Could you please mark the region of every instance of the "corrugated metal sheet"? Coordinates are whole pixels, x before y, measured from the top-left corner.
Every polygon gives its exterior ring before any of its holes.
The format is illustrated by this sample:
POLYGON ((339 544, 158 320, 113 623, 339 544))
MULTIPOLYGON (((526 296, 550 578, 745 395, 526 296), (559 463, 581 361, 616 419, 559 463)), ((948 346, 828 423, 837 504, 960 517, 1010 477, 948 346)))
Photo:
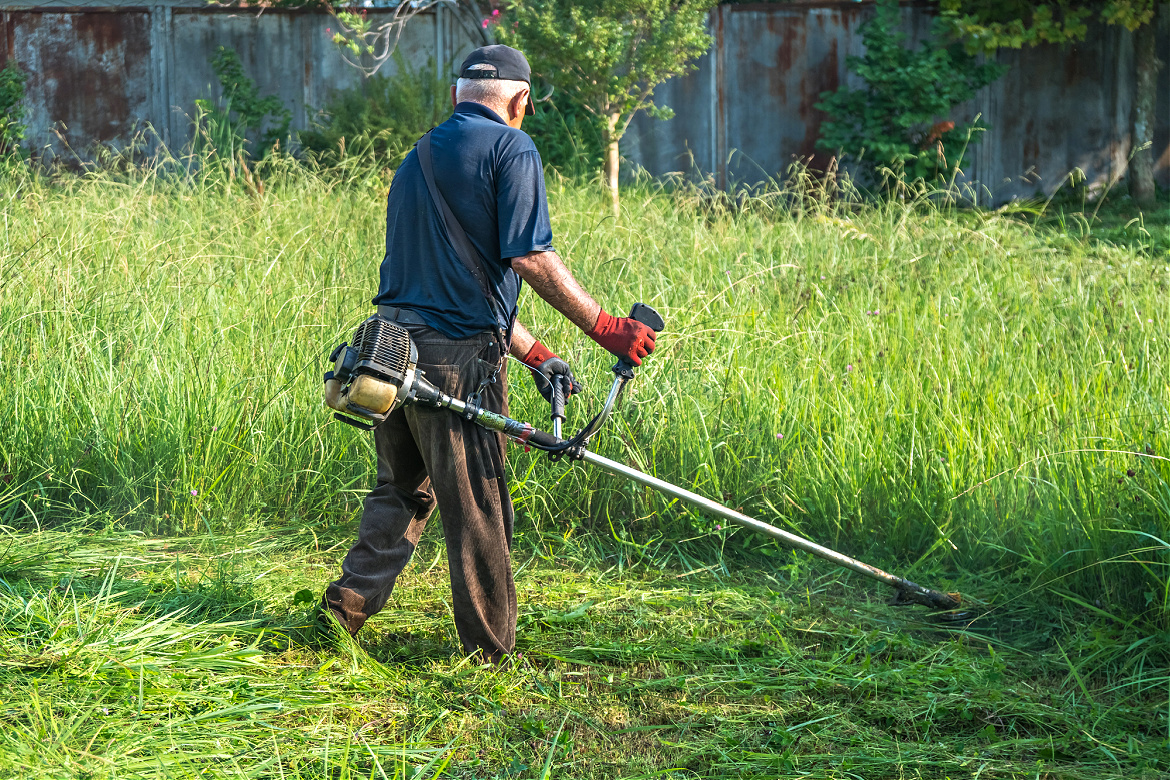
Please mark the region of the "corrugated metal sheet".
MULTIPOLYGON (((623 141, 623 154, 652 174, 711 175, 722 187, 781 178, 792 163, 799 160, 823 170, 828 158, 814 147, 823 115, 815 107, 823 94, 854 78, 846 70, 846 56, 862 54, 860 27, 872 15, 872 4, 845 2, 797 3, 718 6, 711 14, 711 29, 715 44, 694 73, 664 84, 657 92, 658 101, 675 109, 676 118, 663 122, 639 116, 623 141)), ((968 121, 979 115, 990 128, 966 157, 966 175, 979 181, 978 194, 997 203, 1055 189, 1074 168, 1086 173, 1090 187, 1105 188, 1123 175, 1130 151, 1133 57, 1130 34, 1118 27, 1094 29, 1085 43, 1067 47, 1047 46, 998 54, 1011 69, 969 104, 957 107, 950 119, 968 121)), ((1162 184, 1170 183, 1170 67, 1163 70, 1157 146, 1162 184)), ((906 4, 903 8, 903 27, 914 42, 930 35, 932 5, 906 4)), ((1170 29, 1170 13, 1162 14, 1162 29, 1170 29)), ((1160 40, 1166 58, 1170 34, 1160 40)))
MULTIPOLYGON (((858 27, 872 14, 872 3, 807 1, 781 4, 766 3, 719 6, 711 13, 712 51, 698 61, 697 72, 664 84, 657 92, 657 101, 674 109, 677 117, 664 123, 643 116, 636 119, 623 142, 623 154, 653 174, 712 175, 721 187, 780 178, 793 162, 800 161, 823 170, 829 156, 815 148, 823 115, 815 106, 824 92, 834 90, 847 79, 846 57, 863 53, 858 27)), ((917 3, 903 7, 903 22, 913 41, 928 33, 930 21, 917 3)))
POLYGON ((1110 186, 1123 176, 1131 149, 1130 124, 1132 97, 1133 50, 1129 33, 1116 27, 1095 29, 1086 43, 1067 47, 1049 46, 1000 53, 1000 60, 1011 68, 1005 76, 987 88, 975 104, 991 128, 972 151, 973 171, 996 201, 1051 192, 1062 185, 1070 172, 1080 170, 1087 176, 1087 186, 1099 189, 1110 186))
MULTIPOLYGON (((166 143, 180 146, 189 136, 195 99, 219 95, 209 58, 219 44, 234 48, 263 93, 277 93, 294 115, 294 127, 305 127, 334 90, 359 84, 359 73, 344 63, 330 39, 333 20, 327 14, 267 9, 261 13, 212 7, 200 0, 159 0, 149 5, 111 7, 108 0, 0 0, 0 55, 14 59, 28 71, 29 145, 62 153, 67 145, 81 154, 93 142, 122 145, 149 123, 166 143)), ((828 159, 814 147, 823 116, 815 107, 822 94, 849 80, 845 57, 862 53, 859 28, 872 12, 872 2, 794 0, 790 2, 719 6, 710 15, 715 47, 697 62, 697 71, 659 87, 658 101, 675 109, 675 118, 665 122, 638 117, 623 142, 624 155, 653 174, 712 175, 723 187, 781 177, 797 159, 822 168, 828 159)), ((966 172, 994 202, 1053 190, 1073 168, 1084 170, 1093 186, 1103 187, 1123 174, 1130 151, 1129 114, 1132 103, 1133 53, 1129 35, 1118 28, 1095 30, 1086 44, 1002 52, 998 56, 1012 67, 1008 74, 950 117, 961 121, 980 114, 991 127, 968 156, 966 172)), ((451 13, 442 9, 412 19, 398 48, 416 68, 431 58, 446 64, 476 45, 474 32, 459 24, 451 13)), ((1170 187, 1170 69, 1162 69, 1155 152, 1161 184, 1170 187)), ((904 3, 902 24, 915 41, 929 34, 933 3, 904 3)), ((1162 59, 1170 63, 1170 7, 1160 17, 1159 45, 1162 59)))
MULTIPOLYGON (((218 98, 220 90, 209 61, 218 46, 228 46, 238 53, 247 74, 256 80, 262 94, 277 94, 293 114, 293 128, 305 128, 335 90, 360 84, 360 72, 345 63, 331 39, 335 21, 326 13, 266 10, 262 13, 210 7, 198 0, 172 0, 164 5, 109 7, 71 1, 71 7, 39 7, 0 12, 4 59, 14 59, 30 76, 27 88, 28 145, 41 153, 85 156, 94 142, 121 147, 149 127, 167 145, 182 145, 191 135, 195 99, 218 98)), ((442 67, 477 45, 448 11, 441 9, 416 16, 405 28, 397 48, 411 66, 419 67, 434 59, 442 67)), ((375 24, 384 14, 374 10, 368 15, 375 24)), ((393 61, 382 72, 394 73, 393 61)))
POLYGON ((126 11, 114 14, 39 12, 7 12, 4 25, 10 54, 28 73, 28 121, 34 140, 82 148, 94 141, 109 143, 127 137, 149 110, 151 101, 150 16, 144 11, 126 11), (49 133, 55 128, 59 136, 49 133))

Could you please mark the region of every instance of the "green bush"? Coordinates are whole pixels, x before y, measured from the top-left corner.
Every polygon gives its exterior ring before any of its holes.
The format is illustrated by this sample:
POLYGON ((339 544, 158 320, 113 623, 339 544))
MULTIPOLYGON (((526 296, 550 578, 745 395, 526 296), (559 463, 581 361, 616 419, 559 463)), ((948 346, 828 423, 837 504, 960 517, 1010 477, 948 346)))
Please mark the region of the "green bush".
POLYGON ((860 163, 863 170, 888 185, 892 176, 909 180, 949 179, 958 173, 963 151, 972 138, 972 133, 985 128, 976 120, 964 123, 950 120, 954 107, 974 97, 977 90, 997 79, 1005 69, 995 63, 980 63, 959 45, 939 46, 945 35, 937 21, 932 38, 915 51, 904 46, 906 35, 898 29, 899 7, 897 0, 879 0, 874 18, 862 27, 865 55, 848 57, 848 68, 865 83, 859 90, 843 86, 834 93, 826 92, 816 107, 828 113, 830 119, 822 124, 818 148, 837 152, 860 163))
POLYGON ((0 72, 0 158, 7 157, 20 154, 20 143, 24 137, 26 126, 22 123, 25 113, 23 103, 27 75, 16 65, 15 61, 10 61, 0 72))
POLYGON ((447 118, 450 113, 450 80, 437 75, 433 59, 424 66, 414 69, 397 51, 393 57, 398 71, 392 76, 375 75, 366 80, 358 87, 336 91, 312 128, 299 132, 298 137, 303 147, 313 153, 328 156, 343 155, 356 148, 370 147, 383 167, 396 167, 424 133, 447 118))
POLYGON ((579 176, 593 176, 601 169, 603 155, 602 122, 567 95, 555 92, 550 100, 536 103, 536 114, 526 118, 523 129, 533 138, 545 165, 551 166, 564 175, 579 176))
POLYGON ((220 157, 234 160, 239 152, 244 152, 263 158, 288 135, 292 114, 277 95, 261 96, 256 82, 246 74, 236 51, 220 45, 209 60, 222 89, 222 97, 218 103, 208 100, 196 100, 196 149, 212 152, 220 157))
MULTIPOLYGON (((351 154, 356 151, 371 152, 383 167, 396 168, 419 137, 449 117, 451 77, 437 76, 433 60, 415 69, 399 54, 395 53, 396 73, 389 76, 375 75, 357 87, 336 91, 312 128, 299 133, 299 142, 311 153, 328 157, 351 154)), ((533 138, 544 163, 567 175, 588 175, 599 169, 602 156, 601 128, 598 119, 565 95, 557 93, 549 100, 536 103, 536 115, 525 118, 524 129, 533 138)))

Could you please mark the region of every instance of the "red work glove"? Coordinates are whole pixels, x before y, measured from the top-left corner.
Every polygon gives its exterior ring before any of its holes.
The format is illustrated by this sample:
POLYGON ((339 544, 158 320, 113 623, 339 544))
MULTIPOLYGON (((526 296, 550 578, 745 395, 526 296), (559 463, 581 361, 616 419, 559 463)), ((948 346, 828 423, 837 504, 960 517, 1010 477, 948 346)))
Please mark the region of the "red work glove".
POLYGON ((635 366, 640 366, 643 358, 652 352, 655 346, 656 334, 652 329, 632 318, 615 318, 601 310, 596 325, 586 334, 602 347, 618 358, 626 360, 635 366))
POLYGON ((533 369, 537 369, 543 362, 557 356, 538 340, 534 340, 534 343, 521 360, 521 362, 533 369))
POLYGON ((566 398, 583 391, 583 386, 574 378, 568 363, 553 353, 539 341, 535 341, 530 349, 520 361, 529 367, 538 390, 547 401, 552 402, 552 382, 560 382, 566 398))

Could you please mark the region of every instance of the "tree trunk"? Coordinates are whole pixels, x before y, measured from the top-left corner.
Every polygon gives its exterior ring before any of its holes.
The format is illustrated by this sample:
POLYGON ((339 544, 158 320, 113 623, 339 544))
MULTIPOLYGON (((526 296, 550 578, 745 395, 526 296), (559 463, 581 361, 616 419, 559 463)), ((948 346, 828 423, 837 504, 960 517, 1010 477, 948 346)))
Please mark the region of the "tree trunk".
POLYGON ((1129 186, 1131 196, 1137 205, 1144 209, 1153 207, 1155 203, 1154 158, 1153 143, 1158 73, 1162 65, 1157 56, 1156 36, 1157 18, 1139 27, 1134 33, 1136 81, 1132 117, 1132 133, 1134 153, 1129 166, 1129 186))
POLYGON ((620 117, 616 112, 607 116, 603 134, 603 142, 605 150, 604 167, 604 179, 610 194, 613 214, 616 219, 619 214, 619 201, 618 180, 620 156, 619 151, 619 137, 617 133, 617 128, 620 117))

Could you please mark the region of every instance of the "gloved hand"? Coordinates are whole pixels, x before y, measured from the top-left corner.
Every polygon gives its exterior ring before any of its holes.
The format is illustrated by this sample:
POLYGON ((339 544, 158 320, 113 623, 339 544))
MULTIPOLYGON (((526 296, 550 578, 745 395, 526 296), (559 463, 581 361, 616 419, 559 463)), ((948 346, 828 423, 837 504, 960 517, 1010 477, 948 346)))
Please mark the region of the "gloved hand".
POLYGON ((583 386, 575 379, 567 362, 550 351, 537 340, 520 361, 529 367, 538 390, 548 403, 552 401, 552 382, 561 382, 566 400, 572 395, 583 391, 583 386))
POLYGON ((613 317, 602 310, 593 328, 586 334, 602 347, 618 358, 626 360, 635 366, 640 366, 643 358, 652 352, 655 346, 656 333, 651 328, 631 318, 613 317))

